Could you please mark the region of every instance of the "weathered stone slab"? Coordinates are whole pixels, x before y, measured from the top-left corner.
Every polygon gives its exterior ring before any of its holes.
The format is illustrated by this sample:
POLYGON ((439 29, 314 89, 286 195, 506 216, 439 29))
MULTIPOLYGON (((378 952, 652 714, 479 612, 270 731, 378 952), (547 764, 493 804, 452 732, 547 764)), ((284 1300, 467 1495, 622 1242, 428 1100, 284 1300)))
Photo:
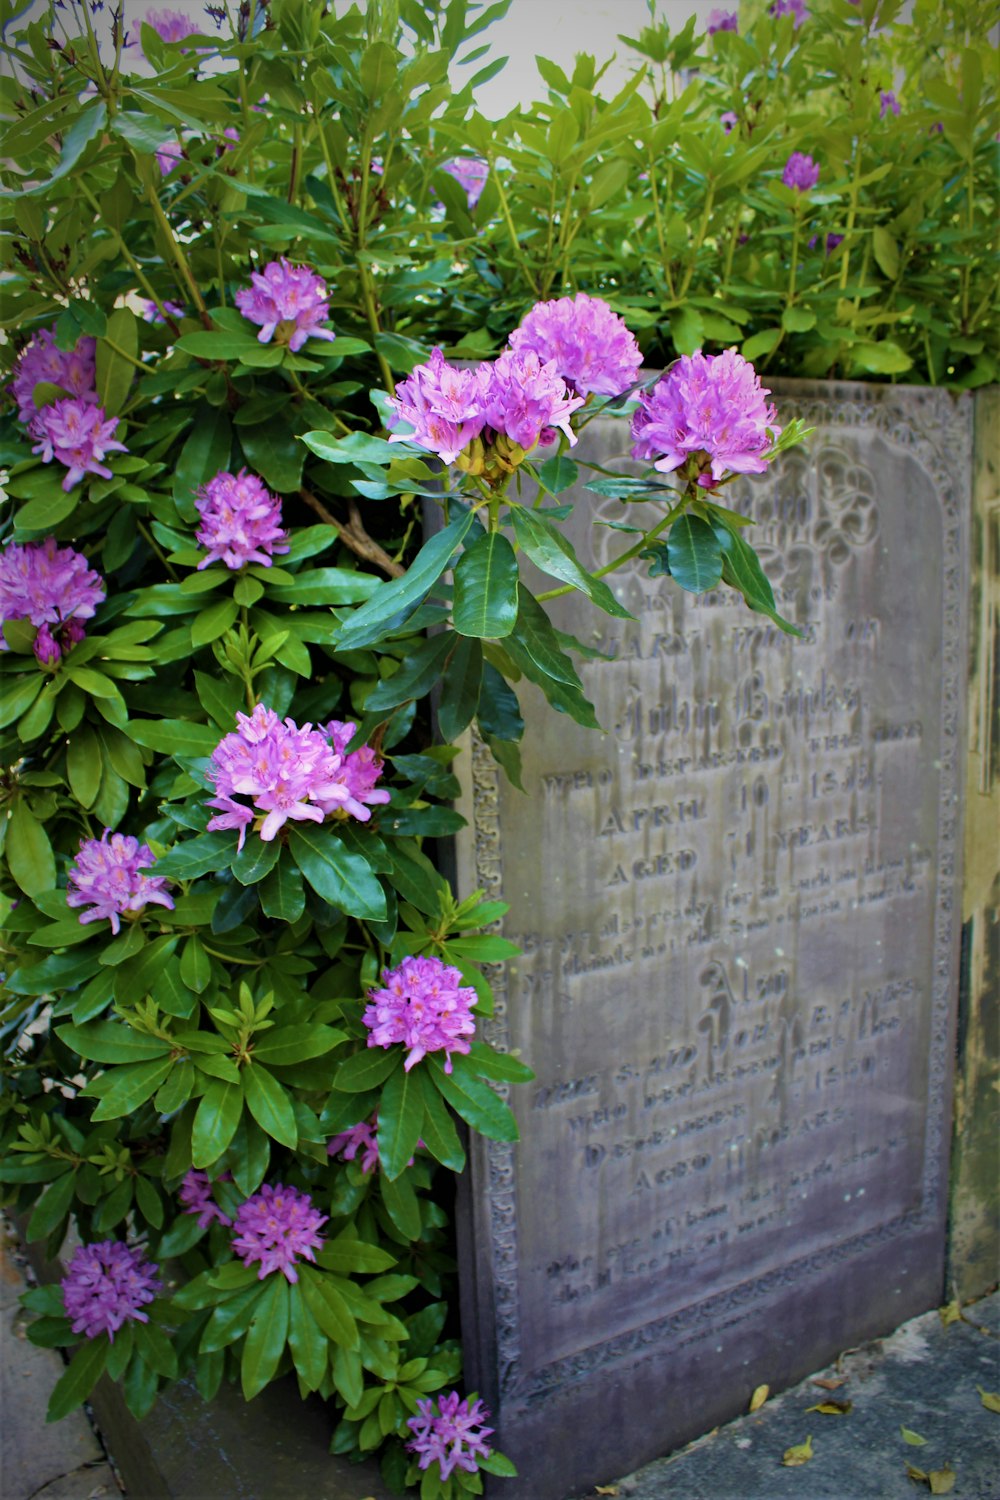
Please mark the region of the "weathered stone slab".
MULTIPOLYGON (((573 596, 554 607, 556 623, 607 654, 582 671, 605 733, 577 729, 524 684, 526 797, 508 787, 477 748, 458 863, 461 883, 511 903, 503 930, 525 950, 501 981, 491 1040, 530 1059, 538 1082, 512 1093, 522 1144, 477 1146, 465 1219, 463 1327, 470 1377, 493 1405, 501 1445, 523 1472, 505 1494, 553 1500, 625 1471, 743 1410, 755 1385, 787 1386, 846 1346, 887 1331, 942 1299, 954 982, 958 959, 960 818, 971 399, 925 390, 783 381, 775 389, 783 419, 801 414, 817 431, 768 475, 732 485, 727 503, 748 513, 781 608, 804 632, 794 641, 725 591, 693 598, 635 565, 615 576, 615 590, 637 618, 623 627, 573 596)), ((589 519, 628 520, 627 508, 579 490, 570 532, 582 558, 600 566, 629 540, 589 519)), ((628 445, 624 426, 601 420, 589 429, 580 452, 614 469, 628 445)))

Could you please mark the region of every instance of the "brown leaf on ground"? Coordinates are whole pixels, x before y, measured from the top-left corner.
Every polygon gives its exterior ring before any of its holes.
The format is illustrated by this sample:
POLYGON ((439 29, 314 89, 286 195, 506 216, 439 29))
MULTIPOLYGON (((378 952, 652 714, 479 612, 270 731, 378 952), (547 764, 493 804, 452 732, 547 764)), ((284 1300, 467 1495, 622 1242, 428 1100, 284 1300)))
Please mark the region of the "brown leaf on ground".
POLYGON ((768 1384, 761 1384, 756 1387, 752 1394, 748 1409, 751 1414, 758 1411, 766 1402, 770 1393, 768 1384))
POLYGON ((841 1388, 846 1382, 846 1377, 834 1378, 817 1377, 812 1379, 811 1383, 824 1390, 831 1391, 841 1388))
POLYGON ((811 1435, 801 1444, 792 1446, 785 1450, 782 1460, 783 1466, 794 1467, 802 1466, 810 1461, 814 1455, 812 1447, 811 1435))
POLYGON ((982 1387, 977 1385, 983 1407, 995 1413, 1000 1413, 1000 1394, 984 1390, 982 1387))
POLYGON ((928 1477, 931 1493, 937 1495, 948 1494, 954 1487, 956 1475, 951 1467, 946 1465, 940 1469, 928 1472, 928 1477))
POLYGON ((620 1492, 616 1485, 603 1486, 599 1485, 594 1488, 597 1495, 614 1497, 618 1496, 620 1492))
POLYGON ((817 1412, 821 1414, 838 1415, 847 1415, 853 1408, 853 1402, 846 1400, 826 1400, 806 1409, 806 1412, 817 1412))

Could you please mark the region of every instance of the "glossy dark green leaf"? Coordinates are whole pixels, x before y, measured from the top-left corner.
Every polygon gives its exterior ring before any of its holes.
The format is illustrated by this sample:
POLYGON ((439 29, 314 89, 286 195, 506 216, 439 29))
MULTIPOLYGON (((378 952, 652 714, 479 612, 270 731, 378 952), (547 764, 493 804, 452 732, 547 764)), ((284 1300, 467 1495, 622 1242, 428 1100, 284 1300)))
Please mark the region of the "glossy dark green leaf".
POLYGON ((692 593, 702 593, 716 586, 722 576, 722 553, 719 540, 710 525, 698 517, 684 514, 671 526, 667 538, 667 556, 671 575, 680 587, 692 593))
POLYGON ((169 1073, 173 1065, 172 1059, 168 1056, 156 1060, 115 1068, 111 1074, 103 1074, 101 1082, 110 1078, 110 1086, 102 1090, 98 1103, 91 1118, 96 1121, 116 1119, 132 1113, 143 1103, 154 1094, 169 1073))
POLYGON ((23 796, 14 802, 7 824, 5 844, 4 848, 10 873, 25 895, 36 896, 55 887, 55 861, 48 835, 43 825, 28 806, 23 796))
POLYGON ((356 649, 378 641, 389 624, 398 616, 403 618, 422 601, 447 567, 474 520, 469 510, 428 540, 403 576, 383 583, 377 592, 351 615, 341 630, 338 643, 341 650, 356 649))
POLYGON ((328 1346, 319 1325, 309 1309, 301 1285, 293 1285, 289 1293, 289 1319, 288 1340, 295 1368, 307 1390, 317 1390, 322 1382, 328 1366, 328 1346))
POLYGON ((377 878, 364 858, 348 850, 332 830, 319 828, 309 823, 298 823, 291 827, 288 844, 293 858, 309 884, 330 905, 346 914, 366 920, 383 921, 386 915, 385 895, 377 878))
POLYGON ((517 1124, 510 1110, 488 1085, 464 1066, 462 1057, 453 1057, 453 1072, 449 1075, 437 1058, 428 1058, 434 1083, 445 1099, 466 1122, 483 1135, 500 1141, 513 1141, 520 1139, 517 1124))
POLYGON ((275 413, 266 421, 239 427, 239 441, 250 467, 272 490, 286 494, 297 491, 301 484, 303 466, 307 451, 304 444, 297 439, 291 425, 283 418, 275 413))
POLYGON ((516 694, 495 667, 486 661, 483 668, 482 686, 476 716, 484 735, 492 736, 505 741, 518 741, 522 738, 525 726, 516 694))
POLYGON ((482 638, 507 637, 515 627, 518 611, 518 561, 510 543, 501 532, 485 532, 479 536, 461 556, 454 572, 453 624, 456 631, 463 636, 482 638))
POLYGON ((57 1382, 50 1396, 46 1416, 46 1422, 58 1421, 87 1399, 105 1367, 110 1347, 107 1336, 103 1334, 95 1338, 86 1340, 74 1356, 69 1366, 57 1382))
POLYGON ((281 1273, 272 1273, 263 1294, 257 1304, 246 1335, 241 1362, 241 1382, 244 1398, 249 1401, 263 1389, 275 1375, 287 1339, 289 1315, 289 1284, 281 1273))
POLYGON ((306 1023, 288 1025, 280 1025, 260 1034, 254 1043, 254 1062, 262 1061, 269 1066, 289 1066, 308 1059, 326 1055, 346 1039, 346 1033, 329 1026, 306 1023))
POLYGON ((243 1090, 248 1109, 261 1128, 271 1137, 289 1148, 294 1149, 298 1142, 298 1132, 294 1112, 289 1096, 283 1087, 265 1067, 255 1061, 243 1070, 242 1079, 243 1090))
POLYGON ((357 1326, 348 1306, 340 1293, 328 1277, 308 1266, 302 1266, 300 1273, 300 1283, 306 1304, 322 1331, 336 1344, 349 1349, 357 1349, 359 1344, 357 1326))
POLYGON ((453 743, 470 723, 476 712, 480 700, 483 676, 483 658, 481 645, 476 638, 463 637, 458 640, 447 672, 443 679, 437 714, 439 731, 445 742, 453 743))
POLYGON ((403 1055, 402 1049, 377 1047, 364 1049, 347 1058, 340 1064, 334 1079, 333 1087, 338 1092, 355 1094, 365 1092, 383 1083, 395 1069, 402 1067, 403 1055))
MULTIPOLYGON (((229 469, 232 441, 231 426, 226 410, 204 404, 196 411, 192 427, 179 456, 174 471, 173 494, 187 519, 193 522, 198 515, 194 507, 195 491, 220 471, 229 469)), ((203 335, 193 334, 186 337, 211 339, 223 336, 207 333, 203 335)))
POLYGON ((73 1170, 67 1170, 50 1185, 35 1208, 27 1227, 27 1238, 30 1243, 45 1238, 55 1230, 67 1216, 74 1197, 76 1174, 73 1170))
POLYGON ((405 1171, 420 1136, 424 1113, 423 1090, 414 1075, 415 1069, 399 1068, 391 1074, 385 1083, 380 1097, 378 1131, 380 1165, 383 1173, 391 1181, 405 1171))
POLYGON ((283 857, 261 883, 259 889, 261 908, 267 916, 290 924, 296 922, 304 911, 305 899, 302 873, 289 857, 283 857))
MULTIPOLYGON (((421 1234, 421 1218, 419 1201, 413 1187, 411 1175, 404 1169, 401 1174, 392 1179, 384 1172, 380 1179, 381 1196, 386 1209, 398 1230, 409 1239, 418 1240, 421 1234)), ((381 1151, 381 1119, 379 1138, 381 1151)))
POLYGON ((176 880, 190 880, 205 874, 230 867, 235 851, 235 842, 233 834, 227 831, 207 833, 177 844, 158 860, 156 866, 157 875, 164 874, 176 880))
POLYGON ((568 584, 587 595, 593 603, 610 615, 618 618, 631 619, 631 614, 614 596, 607 584, 589 574, 578 560, 569 541, 547 518, 521 506, 513 510, 514 529, 520 546, 541 571, 568 584))
POLYGON ((771 585, 764 574, 754 549, 744 540, 738 527, 727 525, 722 518, 713 517, 713 528, 722 550, 722 580, 740 592, 751 609, 766 615, 786 633, 796 635, 801 633, 777 612, 771 585))
POLYGON ((258 883, 273 870, 283 850, 278 838, 268 841, 252 836, 245 843, 243 849, 237 853, 231 864, 232 872, 243 885, 250 885, 258 883))
POLYGON ((222 1080, 214 1080, 209 1086, 199 1104, 192 1127, 192 1164, 197 1168, 205 1168, 213 1165, 230 1144, 242 1114, 244 1100, 241 1086, 222 1080))
POLYGON ((85 1026, 67 1025, 57 1026, 56 1031, 61 1040, 82 1058, 102 1063, 132 1063, 151 1060, 168 1055, 171 1046, 162 1039, 143 1034, 124 1023, 110 1020, 96 1022, 85 1026))
POLYGON ((418 1076, 424 1099, 424 1117, 422 1135, 427 1150, 443 1165, 458 1173, 464 1169, 466 1156, 453 1120, 441 1095, 428 1071, 422 1067, 414 1070, 418 1076))
POLYGON ((394 675, 381 679, 366 699, 364 705, 366 714, 376 714, 393 708, 404 702, 425 696, 441 679, 444 662, 455 643, 455 637, 447 631, 429 638, 401 662, 394 675))

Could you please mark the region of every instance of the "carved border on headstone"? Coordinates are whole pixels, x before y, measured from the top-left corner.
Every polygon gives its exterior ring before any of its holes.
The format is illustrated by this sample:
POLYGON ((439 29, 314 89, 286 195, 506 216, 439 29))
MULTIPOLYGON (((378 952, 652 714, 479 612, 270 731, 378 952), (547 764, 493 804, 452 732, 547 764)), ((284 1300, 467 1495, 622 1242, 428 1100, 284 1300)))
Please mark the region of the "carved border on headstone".
MULTIPOLYGON (((556 1388, 627 1356, 633 1362, 643 1346, 660 1346, 669 1335, 697 1337, 700 1325, 716 1328, 727 1312, 749 1314, 748 1305, 831 1265, 920 1228, 941 1213, 953 969, 960 825, 962 702, 967 646, 964 615, 963 540, 967 525, 972 437, 972 399, 939 391, 907 391, 908 406, 896 401, 890 387, 861 400, 862 386, 775 381, 786 409, 819 429, 868 428, 911 454, 934 482, 942 504, 942 694, 938 854, 939 888, 935 922, 924 1183, 920 1208, 851 1238, 840 1240, 798 1260, 522 1376, 519 1314, 516 1184, 513 1146, 506 1143, 488 1143, 488 1200, 496 1306, 496 1346, 500 1388, 510 1408, 527 1409, 552 1396, 556 1388)), ((499 768, 477 735, 472 746, 472 797, 476 878, 491 900, 504 897, 499 768)), ((489 972, 495 998, 495 1015, 483 1024, 487 1040, 502 1051, 511 1047, 506 969, 497 965, 489 972)))

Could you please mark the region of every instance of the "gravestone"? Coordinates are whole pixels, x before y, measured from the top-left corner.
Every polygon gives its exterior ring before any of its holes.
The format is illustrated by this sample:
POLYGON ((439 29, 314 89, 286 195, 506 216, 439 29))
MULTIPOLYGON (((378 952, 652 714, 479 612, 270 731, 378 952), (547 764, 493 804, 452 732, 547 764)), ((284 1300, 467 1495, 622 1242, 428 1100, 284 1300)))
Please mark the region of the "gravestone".
MULTIPOLYGON (((682 1443, 744 1410, 756 1385, 787 1386, 857 1342, 884 1333, 942 1300, 954 997, 961 915, 958 902, 971 399, 930 390, 776 381, 780 420, 801 415, 816 431, 766 474, 728 486, 725 502, 755 518, 751 537, 774 584, 779 609, 803 631, 793 640, 726 590, 692 597, 635 562, 609 579, 636 622, 610 620, 577 594, 550 605, 556 623, 602 653, 580 669, 604 733, 577 728, 523 682, 525 796, 508 786, 482 745, 473 746, 458 854, 460 889, 483 888, 511 905, 502 930, 524 950, 497 978, 496 1017, 483 1028, 489 1040, 530 1060, 537 1082, 509 1091, 523 1139, 515 1146, 477 1142, 466 1178, 461 1247, 466 1382, 491 1404, 499 1445, 521 1469, 501 1490, 513 1500, 562 1500, 682 1443)), ((590 522, 630 520, 628 507, 577 488, 568 531, 584 563, 598 567, 629 545, 628 534, 590 522)), ((627 424, 598 418, 575 455, 627 470, 627 424)))

